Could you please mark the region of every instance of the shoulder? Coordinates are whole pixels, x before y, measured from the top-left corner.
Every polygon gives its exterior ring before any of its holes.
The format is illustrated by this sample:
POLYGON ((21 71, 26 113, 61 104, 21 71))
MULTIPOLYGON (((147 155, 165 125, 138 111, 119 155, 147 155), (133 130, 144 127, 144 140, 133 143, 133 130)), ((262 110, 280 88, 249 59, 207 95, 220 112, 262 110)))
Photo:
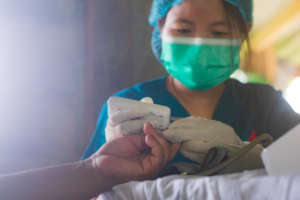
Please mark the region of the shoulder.
POLYGON ((117 96, 127 98, 139 100, 144 97, 148 96, 151 97, 155 96, 160 93, 161 90, 164 90, 166 77, 162 77, 149 81, 139 83, 133 86, 122 90, 114 94, 113 96, 117 96))
POLYGON ((276 91, 271 85, 258 83, 242 83, 237 80, 233 79, 229 79, 228 82, 231 86, 244 91, 244 90, 254 92, 252 91, 260 92, 258 91, 272 92, 276 92, 276 91))
POLYGON ((229 87, 233 93, 236 93, 241 99, 246 98, 249 100, 253 100, 260 101, 258 100, 268 101, 275 100, 279 97, 281 97, 281 92, 276 90, 270 85, 266 84, 252 83, 242 83, 236 80, 232 79, 228 80, 229 87))
POLYGON ((246 113, 253 112, 261 116, 264 116, 272 110, 273 110, 276 105, 278 105, 278 103, 282 102, 282 97, 281 92, 276 90, 271 86, 266 84, 250 83, 242 83, 236 80, 230 79, 229 82, 228 89, 231 95, 233 101, 236 105, 240 105, 246 113))

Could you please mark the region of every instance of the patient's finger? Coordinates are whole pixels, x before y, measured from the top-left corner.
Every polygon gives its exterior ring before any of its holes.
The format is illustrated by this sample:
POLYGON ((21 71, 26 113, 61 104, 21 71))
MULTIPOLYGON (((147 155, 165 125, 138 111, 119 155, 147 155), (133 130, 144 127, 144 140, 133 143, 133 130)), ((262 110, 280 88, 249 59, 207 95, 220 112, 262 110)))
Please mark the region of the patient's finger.
POLYGON ((170 149, 171 151, 171 145, 163 136, 156 132, 156 131, 153 127, 148 121, 144 126, 144 131, 146 135, 150 135, 154 137, 160 144, 162 146, 165 158, 165 164, 170 160, 171 154, 170 149))
POLYGON ((144 175, 152 176, 156 176, 157 174, 165 164, 165 157, 163 148, 160 144, 153 136, 148 134, 147 136, 146 134, 145 140, 146 144, 151 148, 151 153, 147 155, 143 161, 143 167, 145 171, 146 174, 144 175))

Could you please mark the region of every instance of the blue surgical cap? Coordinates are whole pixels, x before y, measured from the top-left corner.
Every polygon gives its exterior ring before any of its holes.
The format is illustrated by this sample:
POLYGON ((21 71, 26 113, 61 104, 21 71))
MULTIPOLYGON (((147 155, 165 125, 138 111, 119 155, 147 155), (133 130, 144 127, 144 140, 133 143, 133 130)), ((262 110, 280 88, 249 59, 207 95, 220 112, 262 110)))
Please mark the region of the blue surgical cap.
MULTIPOLYGON (((149 17, 149 21, 150 25, 154 27, 154 29, 152 35, 152 49, 155 56, 160 60, 161 50, 161 36, 159 31, 158 20, 165 17, 169 11, 172 7, 179 4, 183 2, 185 0, 153 0, 153 2, 151 12, 149 17)), ((253 20, 253 0, 223 0, 237 7, 242 15, 242 16, 246 23, 254 21, 253 20)))

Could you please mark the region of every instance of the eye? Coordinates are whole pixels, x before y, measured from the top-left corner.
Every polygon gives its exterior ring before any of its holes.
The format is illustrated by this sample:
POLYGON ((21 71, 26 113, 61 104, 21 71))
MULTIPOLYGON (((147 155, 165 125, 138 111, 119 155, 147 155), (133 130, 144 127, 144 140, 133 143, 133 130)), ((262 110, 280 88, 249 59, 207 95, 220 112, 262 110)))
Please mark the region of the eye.
POLYGON ((225 37, 229 36, 229 33, 227 32, 217 31, 213 31, 212 34, 216 37, 225 37))
POLYGON ((189 29, 175 29, 175 31, 181 34, 186 34, 191 33, 191 30, 189 29))

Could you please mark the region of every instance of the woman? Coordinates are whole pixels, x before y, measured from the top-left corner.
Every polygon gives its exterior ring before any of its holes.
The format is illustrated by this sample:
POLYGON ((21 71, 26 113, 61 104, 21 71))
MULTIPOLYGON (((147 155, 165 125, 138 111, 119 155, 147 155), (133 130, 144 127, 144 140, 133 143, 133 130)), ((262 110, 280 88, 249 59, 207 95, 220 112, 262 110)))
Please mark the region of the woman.
MULTIPOLYGON (((173 117, 181 117, 196 116, 221 121, 233 127, 241 139, 249 142, 262 133, 269 133, 276 139, 300 122, 300 117, 291 108, 281 96, 280 92, 275 91, 271 86, 256 84, 243 84, 229 77, 239 67, 240 61, 239 54, 241 43, 249 40, 248 36, 252 22, 252 0, 154 0, 149 21, 154 28, 152 42, 153 51, 170 75, 148 82, 141 83, 120 92, 114 95, 139 100, 145 97, 151 97, 156 104, 166 105, 171 108, 173 117)), ((105 104, 100 115, 95 133, 83 157, 88 157, 106 142, 105 137, 105 129, 107 122, 107 105, 105 104)), ((174 161, 187 161, 179 152, 174 161)))

